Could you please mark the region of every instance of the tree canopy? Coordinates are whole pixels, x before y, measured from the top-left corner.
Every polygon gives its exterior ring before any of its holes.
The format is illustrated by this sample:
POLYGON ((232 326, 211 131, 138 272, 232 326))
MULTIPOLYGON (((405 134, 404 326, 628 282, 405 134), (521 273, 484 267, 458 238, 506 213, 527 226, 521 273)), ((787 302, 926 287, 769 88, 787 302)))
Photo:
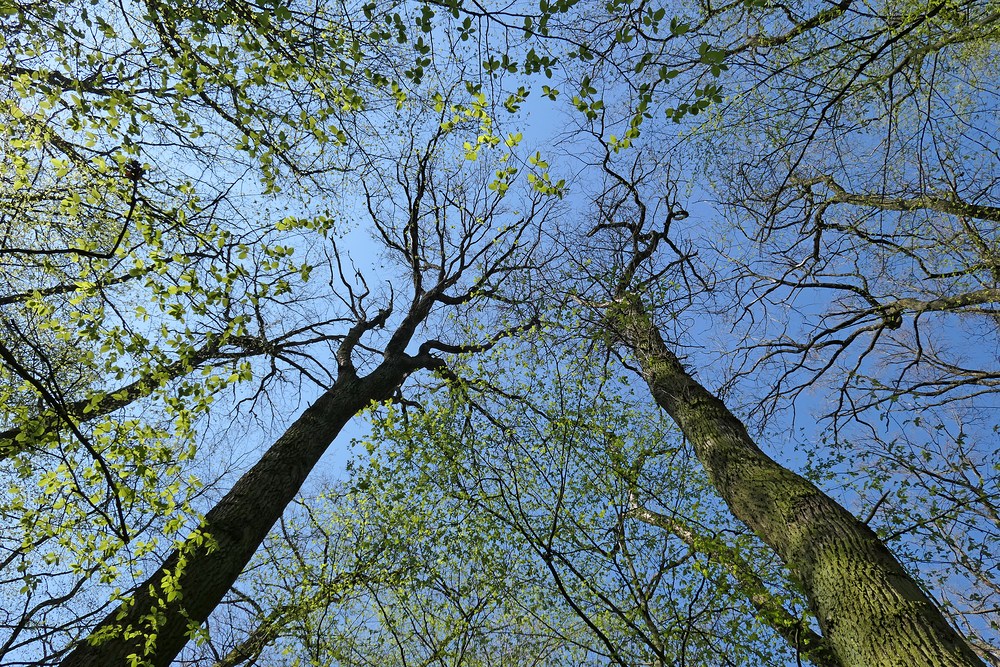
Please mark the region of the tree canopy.
POLYGON ((0 450, 2 493, 0 657, 8 665, 779 665, 1000 665, 1000 418, 996 418, 1000 308, 1000 8, 987 0, 889 3, 773 2, 517 0, 506 5, 461 1, 232 0, 0 3, 0 151, 0 450))

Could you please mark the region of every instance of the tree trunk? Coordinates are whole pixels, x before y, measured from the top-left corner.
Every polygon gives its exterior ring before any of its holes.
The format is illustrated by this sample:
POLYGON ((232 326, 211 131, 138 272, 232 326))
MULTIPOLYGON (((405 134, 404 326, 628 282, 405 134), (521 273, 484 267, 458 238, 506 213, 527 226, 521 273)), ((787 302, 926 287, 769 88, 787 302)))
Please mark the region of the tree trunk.
POLYGON ((607 320, 634 355, 658 405, 672 417, 691 444, 717 491, 733 512, 779 555, 805 592, 823 634, 845 667, 966 667, 983 665, 961 635, 950 626, 939 610, 870 528, 807 480, 776 463, 754 444, 743 424, 726 407, 722 401, 693 379, 664 341, 641 301, 631 294, 623 297, 616 315, 607 320))
POLYGON ((306 477, 347 422, 374 401, 388 400, 414 367, 399 360, 387 361, 364 379, 343 371, 335 384, 314 403, 281 436, 205 517, 204 527, 187 540, 181 549, 173 552, 162 566, 136 590, 134 596, 105 618, 87 640, 78 645, 62 662, 63 667, 115 667, 139 664, 167 667, 223 598, 302 485, 306 477))

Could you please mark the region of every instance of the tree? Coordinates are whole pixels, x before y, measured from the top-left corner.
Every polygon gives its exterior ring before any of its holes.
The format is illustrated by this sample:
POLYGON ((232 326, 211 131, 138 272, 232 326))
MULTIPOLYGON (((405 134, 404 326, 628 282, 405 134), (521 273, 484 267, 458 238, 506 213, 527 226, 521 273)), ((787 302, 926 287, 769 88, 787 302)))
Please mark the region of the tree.
POLYGON ((610 323, 638 362, 655 400, 674 419, 690 441, 714 485, 733 512, 775 550, 803 588, 825 638, 845 665, 912 663, 974 665, 982 663, 961 636, 954 631, 932 601, 880 541, 873 531, 807 480, 776 463, 755 445, 741 422, 719 400, 688 373, 651 322, 649 313, 635 294, 624 293, 610 323))
MULTIPOLYGON (((990 155, 996 142, 990 129, 972 121, 980 104, 991 104, 978 73, 967 66, 967 55, 993 52, 992 10, 975 5, 919 7, 884 20, 876 10, 870 25, 846 3, 817 14, 774 38, 755 36, 723 49, 733 77, 745 76, 749 84, 722 103, 718 112, 733 150, 718 143, 721 133, 710 124, 693 130, 693 137, 723 154, 720 175, 712 177, 728 199, 726 232, 745 235, 749 243, 741 249, 703 237, 699 253, 719 247, 737 265, 734 303, 743 322, 774 324, 779 336, 756 345, 747 337, 738 342, 748 352, 726 391, 742 377, 774 390, 770 397, 785 402, 829 372, 844 351, 856 344, 859 352, 844 368, 849 387, 832 409, 835 438, 839 424, 854 418, 864 424, 864 411, 903 399, 922 407, 921 395, 964 397, 990 390, 989 374, 940 358, 945 347, 926 345, 915 325, 915 341, 891 340, 901 352, 896 381, 874 379, 876 356, 886 360, 879 337, 900 327, 903 313, 960 312, 990 314, 990 260, 982 240, 992 236, 991 169, 982 167, 974 145, 990 155), (773 301, 779 307, 802 298, 803 313, 770 318, 763 308, 773 301), (774 385, 767 382, 767 365, 786 356, 798 356, 774 385), (852 20, 850 44, 817 24, 852 20), (836 207, 869 209, 835 222, 836 207), (957 75, 954 83, 943 83, 935 74, 945 68, 957 75), (853 401, 857 384, 872 394, 872 400, 853 401), (801 296, 806 290, 829 290, 839 297, 801 296), (842 184, 866 182, 879 183, 875 191, 859 185, 853 192, 842 184), (873 148, 882 158, 862 163, 859 153, 870 157, 873 148), (732 138, 733 122, 747 135, 732 138)), ((679 352, 663 343, 659 328, 679 313, 660 280, 691 288, 685 267, 697 272, 692 250, 686 250, 673 202, 652 184, 663 176, 643 163, 626 161, 620 176, 613 173, 609 187, 624 190, 605 203, 592 233, 621 234, 610 246, 618 258, 591 269, 593 250, 579 264, 599 293, 590 302, 618 301, 624 311, 607 319, 637 358, 658 403, 678 419, 708 470, 719 463, 706 446, 727 432, 750 446, 745 428, 679 363, 679 352), (623 287, 661 244, 670 246, 676 261, 647 268, 635 291, 623 287), (698 432, 708 424, 689 411, 705 403, 727 427, 711 436, 698 432)), ((729 467, 714 480, 736 514, 781 552, 767 535, 773 528, 757 524, 766 513, 733 495, 729 467)), ((710 280, 701 284, 716 290, 727 281, 726 269, 707 262, 710 280)), ((605 140, 606 152, 596 151, 595 163, 612 164, 619 146, 612 137, 605 140)), ((969 498, 988 517, 995 506, 990 493, 969 498)), ((946 512, 916 523, 932 525, 960 510, 949 499, 946 512)), ((602 116, 592 127, 602 139, 616 119, 602 116)), ((660 144, 653 162, 663 164, 674 158, 660 144)), ((782 556, 793 573, 802 564, 795 553, 782 556)), ((946 627, 930 601, 925 600, 934 624, 946 627)), ((735 486, 749 494, 757 488, 746 478, 735 486)), ((879 644, 867 663, 891 650, 879 644)), ((854 649, 842 645, 837 653, 845 660, 854 649)), ((967 484, 973 489, 993 487, 992 481, 967 484)), ((977 524, 989 535, 991 519, 977 524)), ((860 521, 852 520, 859 531, 869 533, 860 521)), ((785 494, 768 493, 775 502, 785 494)), ((863 608, 860 596, 852 608, 863 608)), ((823 632, 835 644, 835 633, 823 632)))
POLYGON ((842 664, 981 664, 977 656, 870 528, 805 479, 778 464, 757 446, 740 420, 720 400, 693 377, 663 339, 645 296, 671 268, 693 267, 691 255, 683 252, 670 238, 672 225, 689 214, 669 199, 658 216, 645 204, 640 189, 642 182, 619 175, 604 160, 611 184, 605 192, 611 201, 602 203, 600 221, 589 233, 617 235, 609 264, 588 271, 595 283, 608 274, 614 281, 604 287, 611 298, 599 306, 604 312, 602 321, 612 332, 612 343, 625 346, 656 401, 684 432, 711 481, 734 515, 745 523, 775 551, 805 593, 824 637, 842 664), (664 268, 650 266, 660 245, 669 245, 678 257, 664 268))
POLYGON ((59 371, 39 380, 9 354, 7 364, 42 401, 33 413, 8 401, 8 449, 21 468, 9 508, 24 530, 9 555, 29 596, 38 588, 37 571, 68 560, 71 587, 9 619, 12 650, 39 625, 59 658, 58 636, 74 638, 103 606, 116 606, 94 638, 115 637, 100 645, 83 643, 66 661, 145 659, 167 663, 230 585, 342 425, 374 401, 389 400, 407 374, 441 365, 437 356, 467 349, 433 337, 411 354, 406 348, 433 309, 473 307, 509 272, 528 266, 546 196, 536 192, 522 201, 518 226, 500 222, 504 190, 466 189, 462 171, 443 164, 451 141, 469 131, 485 156, 494 142, 480 97, 460 104, 447 89, 416 111, 434 113, 431 128, 411 127, 401 137, 409 147, 397 161, 359 145, 341 155, 380 187, 343 206, 361 203, 388 255, 402 259, 411 290, 368 282, 338 245, 322 248, 334 222, 329 211, 310 211, 308 187, 329 194, 343 168, 322 146, 350 141, 338 126, 360 108, 347 63, 372 87, 370 122, 408 120, 378 107, 388 97, 391 109, 407 97, 396 81, 370 69, 381 57, 373 43, 360 60, 343 60, 362 36, 376 43, 388 37, 327 31, 331 18, 294 11, 275 25, 268 13, 235 4, 217 12, 148 3, 115 21, 86 6, 17 7, 9 15, 10 69, 19 103, 11 107, 12 198, 34 181, 37 204, 12 209, 19 229, 53 229, 23 242, 8 235, 7 255, 25 263, 6 302, 40 308, 58 340, 92 342, 102 350, 99 371, 73 368, 95 385, 72 391, 59 371), (252 405, 290 369, 322 396, 263 459, 208 513, 205 525, 155 567, 149 584, 159 587, 171 613, 154 611, 160 594, 141 586, 137 598, 109 590, 96 608, 71 623, 39 615, 62 609, 90 577, 115 582, 119 566, 138 573, 140 558, 155 563, 161 530, 168 539, 189 527, 194 508, 176 498, 198 494, 198 484, 184 480, 184 460, 195 455, 196 421, 221 392, 256 375, 259 389, 244 396, 252 405), (237 75, 222 65, 238 54, 259 51, 262 36, 270 49, 265 59, 249 59, 237 75), (318 295, 302 288, 314 271, 342 289, 318 295), (238 197, 232 190, 248 172, 261 182, 238 197), (306 47, 319 64, 307 72, 298 61, 306 47), (197 186, 187 176, 199 161, 208 169, 197 186), (291 181, 299 190, 294 199, 272 197, 291 181), (54 447, 59 464, 46 469, 47 447, 54 447), (122 415, 139 402, 146 419, 122 415), (73 523, 50 519, 69 506, 73 523), (264 356, 258 375, 244 359, 264 356), (306 248, 321 260, 292 258, 306 248), (155 165, 130 161, 145 151, 155 165), (272 218, 267 201, 286 209, 272 218), (160 313, 134 303, 149 298, 160 313), (135 618, 117 618, 118 610, 132 609, 135 618), (381 347, 383 363, 368 360, 381 347), (144 197, 152 184, 159 198, 144 197))
POLYGON ((358 352, 378 349, 370 339, 389 324, 395 308, 395 289, 375 314, 369 314, 367 282, 359 275, 360 286, 342 276, 342 297, 355 321, 336 339, 334 380, 219 502, 205 516, 203 525, 177 549, 137 591, 95 629, 90 639, 65 657, 64 665, 108 664, 138 657, 153 664, 168 665, 231 587, 315 465, 348 421, 372 405, 393 399, 406 377, 421 370, 442 371, 447 367, 439 355, 489 348, 502 331, 475 344, 456 344, 432 338, 422 341, 415 352, 408 352, 419 329, 437 306, 478 307, 482 296, 531 263, 535 235, 545 208, 545 194, 530 200, 514 225, 504 220, 498 194, 482 185, 467 185, 461 172, 450 174, 439 163, 447 133, 439 127, 424 148, 404 156, 394 169, 398 194, 366 193, 370 224, 390 252, 398 256, 411 281, 407 307, 381 344, 380 359, 367 374, 358 370, 358 352))

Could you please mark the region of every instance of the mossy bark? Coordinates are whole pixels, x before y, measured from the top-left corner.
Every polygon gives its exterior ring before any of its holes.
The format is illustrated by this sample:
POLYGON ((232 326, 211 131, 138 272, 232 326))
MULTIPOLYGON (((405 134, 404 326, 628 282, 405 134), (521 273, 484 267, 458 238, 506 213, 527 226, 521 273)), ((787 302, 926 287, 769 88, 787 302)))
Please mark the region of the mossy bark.
POLYGON ((359 379, 353 372, 343 373, 335 384, 302 414, 205 517, 204 527, 179 550, 173 552, 160 568, 137 589, 133 598, 107 616, 87 640, 79 644, 62 662, 63 667, 115 667, 137 664, 167 667, 228 591, 313 468, 348 421, 374 401, 388 400, 413 368, 408 364, 386 362, 370 375, 359 379))
POLYGON ((744 426, 717 397, 696 381, 666 344, 639 299, 629 295, 607 321, 635 357, 656 401, 675 421, 689 441, 716 489, 734 514, 775 550, 804 590, 824 636, 845 667, 979 667, 983 665, 961 635, 950 626, 937 607, 868 526, 804 478, 776 463, 755 444, 744 426))

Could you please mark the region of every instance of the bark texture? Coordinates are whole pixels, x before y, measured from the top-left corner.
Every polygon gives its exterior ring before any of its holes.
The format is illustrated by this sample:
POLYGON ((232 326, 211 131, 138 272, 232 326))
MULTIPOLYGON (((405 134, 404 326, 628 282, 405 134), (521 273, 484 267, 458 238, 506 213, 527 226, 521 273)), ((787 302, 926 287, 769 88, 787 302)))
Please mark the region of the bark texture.
POLYGON ((336 383, 302 414, 206 516, 202 533, 211 537, 207 541, 194 536, 138 588, 133 598, 107 616, 87 641, 80 643, 62 662, 63 667, 119 667, 133 664, 133 655, 143 664, 166 667, 224 597, 311 471, 346 423, 373 401, 388 400, 414 367, 398 358, 393 362, 386 361, 368 376, 360 378, 352 372, 342 372, 336 383))
POLYGON ((741 422, 711 393, 690 375, 664 341, 641 301, 630 294, 621 300, 616 314, 607 321, 634 355, 657 403, 673 418, 692 445, 713 484, 733 512, 779 555, 803 588, 825 638, 845 667, 979 667, 983 665, 963 637, 948 624, 941 612, 868 526, 859 520, 807 480, 776 463, 756 445, 741 422))

